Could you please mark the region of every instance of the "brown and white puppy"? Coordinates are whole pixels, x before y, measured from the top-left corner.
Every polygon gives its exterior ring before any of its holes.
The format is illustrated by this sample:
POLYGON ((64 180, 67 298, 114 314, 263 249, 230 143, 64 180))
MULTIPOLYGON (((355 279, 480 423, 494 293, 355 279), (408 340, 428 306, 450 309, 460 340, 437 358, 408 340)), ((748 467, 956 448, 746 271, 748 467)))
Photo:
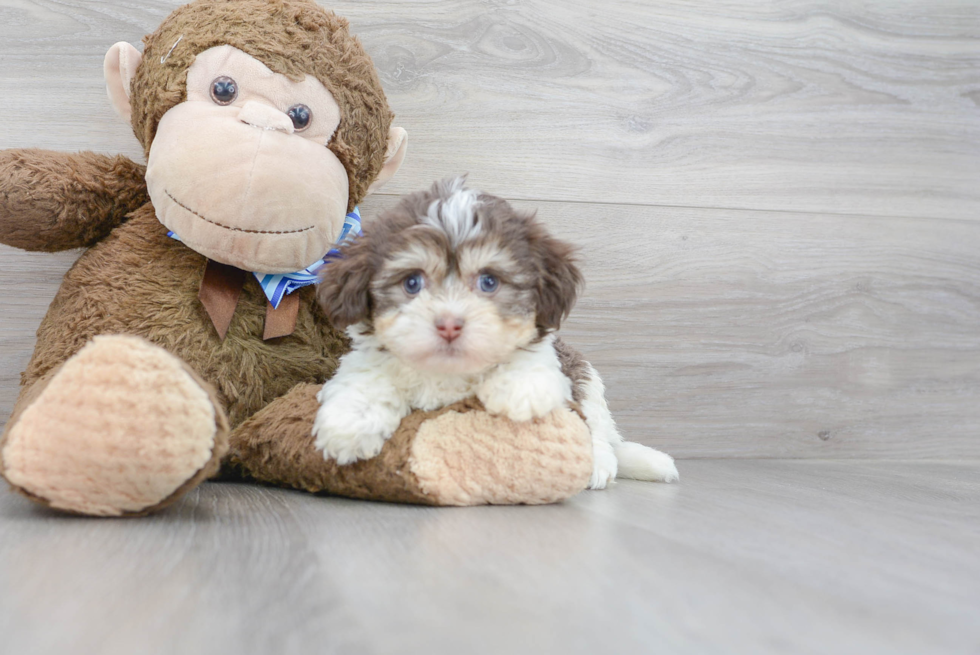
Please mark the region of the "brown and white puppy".
POLYGON ((341 465, 374 456, 412 409, 433 410, 475 394, 490 413, 505 415, 515 421, 528 421, 577 401, 593 434, 595 460, 591 488, 601 488, 616 477, 619 452, 628 458, 619 465, 621 475, 672 482, 678 476, 671 457, 638 444, 624 443, 606 406, 602 382, 591 365, 553 335, 574 305, 582 280, 569 245, 551 237, 535 217, 515 211, 505 200, 464 187, 462 176, 435 184, 430 190, 405 197, 398 206, 373 221, 363 235, 342 250, 343 257, 327 266, 317 295, 333 325, 348 328, 354 349, 342 359, 339 369, 318 395, 321 405, 313 429, 317 447, 341 465))

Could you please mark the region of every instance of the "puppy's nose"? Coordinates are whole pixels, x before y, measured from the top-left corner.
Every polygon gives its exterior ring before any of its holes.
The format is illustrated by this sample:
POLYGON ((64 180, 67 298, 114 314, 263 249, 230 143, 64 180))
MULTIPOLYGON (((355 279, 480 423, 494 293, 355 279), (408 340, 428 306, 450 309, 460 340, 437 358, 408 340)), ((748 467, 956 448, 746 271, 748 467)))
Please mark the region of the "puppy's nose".
POLYGON ((445 340, 450 343, 460 336, 464 323, 463 319, 452 317, 442 317, 436 321, 436 329, 439 335, 445 340))

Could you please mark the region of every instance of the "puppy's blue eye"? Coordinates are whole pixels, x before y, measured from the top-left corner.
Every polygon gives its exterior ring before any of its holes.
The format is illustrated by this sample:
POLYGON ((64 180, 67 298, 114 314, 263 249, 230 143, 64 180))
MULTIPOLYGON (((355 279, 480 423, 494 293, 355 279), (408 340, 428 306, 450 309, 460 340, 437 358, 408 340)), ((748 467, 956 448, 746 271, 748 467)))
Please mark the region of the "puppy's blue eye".
POLYGON ((479 277, 478 284, 480 290, 485 293, 493 293, 499 286, 499 282, 498 278, 490 274, 483 274, 479 277))
POLYGON ((403 287, 406 293, 410 295, 415 295, 419 293, 424 286, 424 279, 420 273, 416 273, 404 279, 403 287))

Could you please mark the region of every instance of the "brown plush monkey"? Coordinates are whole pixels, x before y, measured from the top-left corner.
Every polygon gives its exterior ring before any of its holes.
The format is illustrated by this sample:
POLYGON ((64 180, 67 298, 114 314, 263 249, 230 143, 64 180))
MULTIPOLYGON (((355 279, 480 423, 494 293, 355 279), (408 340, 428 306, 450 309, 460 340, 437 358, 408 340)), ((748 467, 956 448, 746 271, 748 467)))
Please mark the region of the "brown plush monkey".
POLYGON ((143 55, 127 44, 115 44, 106 56, 106 83, 114 109, 130 122, 148 157, 146 169, 123 157, 24 150, 0 151, 0 242, 29 250, 87 249, 70 270, 39 329, 35 352, 22 378, 22 391, 0 441, 0 471, 15 489, 37 501, 62 510, 93 515, 142 515, 164 506, 221 469, 263 482, 365 498, 433 504, 536 503, 560 500, 584 488, 591 473, 591 442, 586 426, 573 412, 562 412, 528 425, 488 415, 475 401, 408 417, 377 458, 340 468, 314 449, 311 433, 318 387, 332 374, 349 344, 324 318, 310 285, 292 292, 273 307, 257 277, 294 272, 315 263, 336 243, 348 211, 396 171, 405 155, 405 131, 396 127, 373 65, 343 20, 307 0, 201 0, 177 9, 145 42, 143 55))

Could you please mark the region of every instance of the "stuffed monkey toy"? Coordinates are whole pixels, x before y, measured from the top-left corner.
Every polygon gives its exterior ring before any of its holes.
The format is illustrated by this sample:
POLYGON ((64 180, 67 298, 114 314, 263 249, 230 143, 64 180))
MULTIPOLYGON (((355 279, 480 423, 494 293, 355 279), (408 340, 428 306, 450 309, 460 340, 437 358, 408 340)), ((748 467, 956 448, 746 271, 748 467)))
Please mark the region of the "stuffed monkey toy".
POLYGON ((439 505, 555 502, 578 492, 587 485, 593 466, 587 425, 571 410, 521 425, 486 413, 476 400, 407 417, 378 457, 346 466, 327 460, 314 447, 311 428, 318 406, 315 394, 350 346, 345 335, 332 327, 317 304, 309 273, 357 220, 356 204, 395 173, 406 152, 406 132, 396 127, 373 64, 345 21, 308 0, 199 0, 176 10, 145 41, 142 55, 128 43, 114 44, 104 62, 111 105, 132 127, 148 159, 145 167, 121 156, 27 150, 0 151, 0 243, 31 251, 85 249, 65 278, 37 332, 36 349, 22 377, 22 390, 0 441, 0 472, 17 492, 53 508, 88 515, 141 515, 159 510, 218 472, 263 483, 361 498, 439 505))

